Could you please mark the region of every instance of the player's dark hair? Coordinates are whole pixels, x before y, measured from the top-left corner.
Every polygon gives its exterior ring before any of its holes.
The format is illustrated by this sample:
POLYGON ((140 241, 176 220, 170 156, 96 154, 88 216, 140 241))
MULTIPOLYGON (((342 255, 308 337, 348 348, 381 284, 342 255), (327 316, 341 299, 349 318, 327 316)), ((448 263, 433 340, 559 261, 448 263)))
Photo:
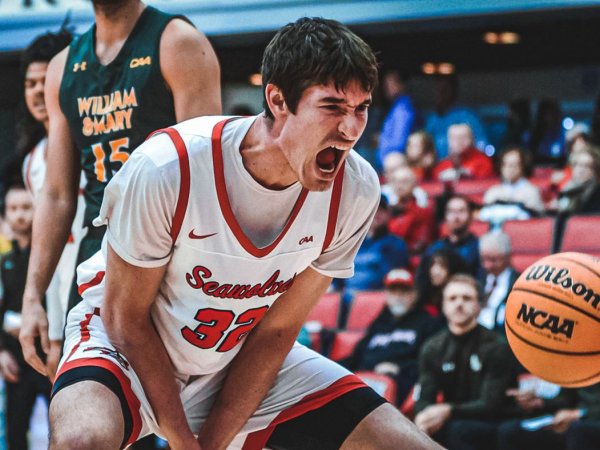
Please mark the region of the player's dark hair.
MULTIPOLYGON (((25 75, 29 65, 35 62, 48 62, 71 42, 73 36, 64 25, 58 32, 54 33, 50 32, 36 37, 22 53, 20 66, 21 70, 22 84, 25 79, 25 75)), ((29 111, 22 96, 19 107, 16 129, 17 134, 16 151, 20 157, 24 157, 44 136, 46 132, 42 124, 36 121, 29 111)))
POLYGON ((262 63, 263 95, 265 112, 266 116, 272 119, 273 115, 267 103, 264 88, 269 83, 276 85, 282 92, 289 110, 294 113, 304 90, 313 85, 325 85, 332 81, 337 90, 343 90, 350 81, 357 81, 365 91, 372 92, 377 85, 378 69, 376 58, 371 48, 360 38, 346 27, 337 21, 320 18, 310 18, 304 17, 281 28, 268 45, 264 53, 262 63))

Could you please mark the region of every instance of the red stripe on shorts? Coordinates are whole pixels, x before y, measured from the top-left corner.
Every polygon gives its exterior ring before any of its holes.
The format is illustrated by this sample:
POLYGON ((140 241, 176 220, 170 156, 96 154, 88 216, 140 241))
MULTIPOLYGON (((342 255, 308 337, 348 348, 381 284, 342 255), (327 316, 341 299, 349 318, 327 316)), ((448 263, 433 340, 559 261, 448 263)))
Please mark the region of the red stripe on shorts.
POLYGON ((85 291, 91 287, 95 286, 101 283, 104 278, 105 274, 105 271, 99 271, 93 279, 87 282, 80 285, 79 284, 78 291, 79 295, 82 296, 85 291))
POLYGON ((279 424, 293 419, 313 410, 317 409, 321 407, 344 394, 356 389, 366 387, 365 383, 355 375, 347 375, 326 388, 309 395, 305 397, 297 403, 289 408, 282 411, 271 423, 266 429, 260 430, 249 434, 244 443, 242 450, 260 450, 264 448, 275 428, 279 424))

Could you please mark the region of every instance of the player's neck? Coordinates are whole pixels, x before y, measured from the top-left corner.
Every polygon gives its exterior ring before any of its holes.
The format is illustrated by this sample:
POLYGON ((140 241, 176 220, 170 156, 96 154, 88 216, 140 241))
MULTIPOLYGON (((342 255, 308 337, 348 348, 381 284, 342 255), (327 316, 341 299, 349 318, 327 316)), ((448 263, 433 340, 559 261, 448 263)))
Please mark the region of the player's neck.
POLYGON ((138 0, 129 0, 118 5, 94 5, 96 28, 96 52, 100 61, 104 64, 116 56, 121 47, 128 37, 142 13, 146 5, 138 0))
POLYGON ((268 189, 276 190, 280 190, 284 189, 297 181, 297 178, 280 150, 278 143, 278 139, 280 131, 274 126, 273 121, 261 114, 254 122, 241 143, 240 148, 244 167, 257 182, 268 189))

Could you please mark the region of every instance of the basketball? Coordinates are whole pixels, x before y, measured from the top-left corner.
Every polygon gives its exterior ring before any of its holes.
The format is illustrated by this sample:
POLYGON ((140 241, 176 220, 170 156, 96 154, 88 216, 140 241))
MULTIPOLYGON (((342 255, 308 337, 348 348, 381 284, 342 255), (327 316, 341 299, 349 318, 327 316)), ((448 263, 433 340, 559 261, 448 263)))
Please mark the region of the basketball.
POLYGON ((587 386, 600 381, 600 259, 589 255, 569 252, 550 255, 539 260, 524 271, 515 283, 507 300, 505 326, 509 344, 517 359, 533 374, 552 383, 567 387, 587 386))

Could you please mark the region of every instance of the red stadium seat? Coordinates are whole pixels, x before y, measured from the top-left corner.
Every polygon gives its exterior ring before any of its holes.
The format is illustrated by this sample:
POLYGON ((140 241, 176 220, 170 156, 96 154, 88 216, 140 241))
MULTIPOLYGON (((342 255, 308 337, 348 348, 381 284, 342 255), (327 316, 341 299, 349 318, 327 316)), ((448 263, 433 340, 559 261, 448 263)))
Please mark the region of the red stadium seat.
POLYGON ((338 293, 325 293, 307 316, 306 322, 318 322, 322 328, 328 328, 333 329, 337 328, 341 301, 341 295, 338 293))
POLYGON ((503 230, 508 234, 511 239, 513 255, 520 254, 540 254, 544 256, 551 253, 553 238, 554 220, 551 218, 538 218, 529 220, 517 221, 508 221, 504 223, 503 230))
POLYGON ((390 376, 375 373, 370 371, 360 371, 355 374, 376 392, 392 404, 395 404, 397 388, 396 382, 390 376))
POLYGON ((569 251, 595 254, 600 253, 600 239, 597 233, 600 231, 600 216, 572 216, 567 221, 562 241, 561 252, 569 251))
POLYGON ((533 171, 533 178, 544 179, 542 178, 549 179, 550 179, 553 173, 556 169, 553 167, 543 166, 541 167, 535 167, 533 171))
POLYGON ((385 296, 383 291, 370 291, 368 292, 360 292, 355 295, 351 304, 347 322, 346 325, 346 329, 351 330, 358 330, 362 331, 367 329, 369 325, 373 322, 383 309, 385 305, 385 296))
POLYGON ((444 184, 442 182, 434 181, 428 182, 423 182, 419 184, 419 187, 423 189, 428 195, 432 199, 439 195, 443 192, 444 188, 444 184))
MULTIPOLYGON (((488 232, 490 227, 490 223, 483 221, 475 220, 471 222, 470 231, 474 234, 479 237, 488 232)), ((444 237, 448 235, 446 224, 443 222, 440 226, 440 236, 444 237)))
POLYGON ((364 331, 339 331, 334 337, 329 356, 329 358, 335 361, 339 361, 350 356, 358 343, 364 336, 364 331))
POLYGON ((512 265, 516 271, 520 273, 524 271, 528 267, 541 258, 548 255, 548 253, 539 253, 537 254, 513 254, 511 259, 512 265))
POLYGON ((500 183, 499 178, 487 178, 489 179, 463 180, 459 181, 455 188, 455 192, 469 197, 474 203, 482 204, 485 192, 491 187, 500 183))

